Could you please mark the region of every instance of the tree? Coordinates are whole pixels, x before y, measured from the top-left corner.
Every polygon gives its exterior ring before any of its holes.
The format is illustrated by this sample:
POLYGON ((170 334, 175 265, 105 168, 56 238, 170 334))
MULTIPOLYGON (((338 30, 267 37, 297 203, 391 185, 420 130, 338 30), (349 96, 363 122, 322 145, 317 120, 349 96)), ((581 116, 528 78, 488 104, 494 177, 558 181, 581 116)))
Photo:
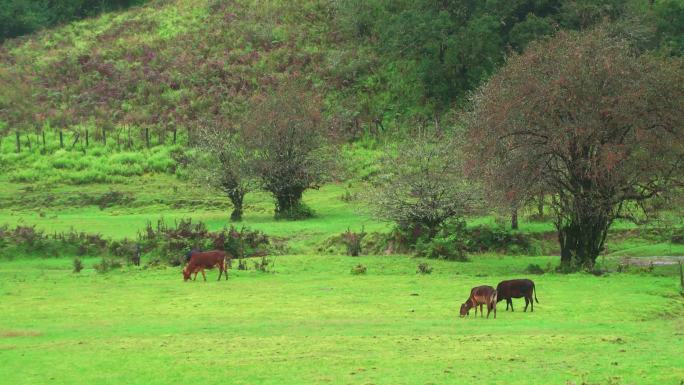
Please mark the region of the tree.
POLYGON ((204 122, 197 131, 198 139, 196 146, 197 150, 193 168, 195 179, 225 193, 233 205, 233 210, 230 217, 231 221, 242 221, 244 198, 246 194, 256 188, 256 182, 252 175, 254 164, 253 153, 245 145, 242 135, 227 127, 223 127, 219 124, 211 124, 204 122))
POLYGON ((271 193, 275 200, 275 218, 300 219, 311 216, 312 212, 302 203, 302 194, 308 189, 317 189, 327 177, 331 168, 333 149, 326 147, 326 138, 321 116, 321 101, 319 97, 303 90, 300 85, 286 84, 261 100, 256 100, 252 109, 246 116, 243 126, 243 130, 250 147, 255 153, 255 171, 260 180, 261 188, 271 193))
POLYGON ((476 189, 463 176, 462 161, 457 157, 454 144, 444 138, 430 137, 411 141, 401 144, 395 152, 387 154, 382 163, 383 174, 379 176, 374 189, 369 195, 370 207, 375 217, 396 223, 400 230, 410 234, 413 239, 423 236, 431 238, 437 234, 443 224, 451 219, 461 218, 475 207, 478 201, 476 189))
POLYGON ((681 60, 634 55, 627 42, 610 35, 604 27, 582 33, 562 33, 550 40, 534 43, 522 54, 510 56, 505 67, 476 92, 471 99, 472 107, 465 120, 469 130, 469 149, 474 173, 482 174, 490 187, 509 193, 514 200, 532 192, 544 191, 550 194, 561 250, 561 266, 566 269, 592 265, 604 246, 608 230, 615 219, 625 216, 651 199, 669 193, 681 181, 684 164, 684 74, 681 60))

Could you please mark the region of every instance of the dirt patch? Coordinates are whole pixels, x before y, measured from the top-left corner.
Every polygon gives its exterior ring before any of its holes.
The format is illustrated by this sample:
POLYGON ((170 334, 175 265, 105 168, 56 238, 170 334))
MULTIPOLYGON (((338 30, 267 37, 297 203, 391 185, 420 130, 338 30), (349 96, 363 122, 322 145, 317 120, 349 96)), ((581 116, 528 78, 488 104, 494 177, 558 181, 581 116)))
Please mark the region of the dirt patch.
POLYGON ((676 265, 681 262, 684 263, 684 257, 680 256, 655 256, 653 257, 632 257, 622 258, 622 263, 624 264, 642 266, 646 266, 650 265, 657 266, 661 266, 676 265))
POLYGON ((23 337, 32 337, 41 336, 42 334, 41 332, 25 330, 10 330, 6 331, 0 331, 0 337, 4 338, 23 337))

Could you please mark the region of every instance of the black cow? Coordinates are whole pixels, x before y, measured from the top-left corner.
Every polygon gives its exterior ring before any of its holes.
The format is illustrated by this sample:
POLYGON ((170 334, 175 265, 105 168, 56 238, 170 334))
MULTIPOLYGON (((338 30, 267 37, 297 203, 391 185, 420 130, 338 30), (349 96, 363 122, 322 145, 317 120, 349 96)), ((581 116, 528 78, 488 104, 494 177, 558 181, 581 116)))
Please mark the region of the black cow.
POLYGON ((497 296, 497 302, 505 299, 507 303, 507 311, 509 304, 513 312, 513 304, 511 299, 524 297, 526 303, 524 311, 526 311, 529 304, 531 304, 531 311, 533 312, 534 307, 533 300, 533 295, 535 301, 539 303, 536 297, 536 290, 534 282, 528 279, 517 279, 511 280, 501 281, 496 288, 497 296))

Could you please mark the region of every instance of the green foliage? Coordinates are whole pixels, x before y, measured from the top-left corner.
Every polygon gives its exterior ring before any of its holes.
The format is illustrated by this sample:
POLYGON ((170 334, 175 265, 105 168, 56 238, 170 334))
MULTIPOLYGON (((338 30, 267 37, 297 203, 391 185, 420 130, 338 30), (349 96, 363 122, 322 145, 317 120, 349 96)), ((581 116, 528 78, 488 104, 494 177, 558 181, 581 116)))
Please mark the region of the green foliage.
POLYGON ((73 231, 49 234, 42 231, 33 226, 17 226, 13 228, 3 224, 0 228, 0 259, 8 260, 27 255, 36 256, 44 258, 54 258, 66 255, 90 256, 107 255, 107 241, 97 234, 89 234, 73 231))
POLYGON ((538 264, 530 264, 525 268, 525 272, 527 273, 540 275, 545 273, 544 269, 539 266, 538 264))
POLYGON ((347 255, 354 256, 359 256, 362 251, 362 243, 363 239, 367 234, 362 227, 360 234, 352 231, 348 228, 346 232, 341 235, 342 242, 346 245, 346 251, 347 255))
POLYGON ((27 34, 43 28, 87 17, 91 17, 100 13, 126 8, 135 5, 143 4, 146 0, 100 0, 96 1, 86 0, 62 0, 58 1, 38 0, 0 0, 0 44, 6 39, 27 34))
POLYGON ((99 273, 102 274, 110 272, 112 270, 121 268, 123 265, 120 260, 111 258, 105 258, 103 257, 99 263, 93 265, 94 269, 99 273))
POLYGON ((73 261, 73 272, 76 273, 81 273, 79 272, 83 269, 83 265, 82 262, 80 258, 76 257, 73 261))
POLYGON ((684 55, 684 2, 680 0, 664 0, 655 2, 654 11, 654 16, 656 27, 656 36, 658 40, 658 45, 661 52, 667 55, 676 56, 680 56, 684 55))
POLYGON ((427 275, 428 275, 432 273, 433 269, 428 263, 423 262, 418 264, 416 273, 417 272, 418 274, 427 275))
POLYGON ((467 230, 466 249, 470 252, 493 252, 510 254, 541 255, 540 250, 528 233, 516 232, 497 227, 494 228, 486 226, 478 226, 467 230))
POLYGON ((453 261, 468 261, 468 257, 466 253, 466 234, 465 223, 462 221, 455 221, 442 227, 438 233, 433 237, 429 237, 425 235, 418 238, 414 246, 416 256, 437 259, 443 259, 453 261))
POLYGON ((367 270, 367 267, 361 264, 357 264, 356 266, 352 267, 351 272, 352 275, 362 275, 366 274, 367 270))

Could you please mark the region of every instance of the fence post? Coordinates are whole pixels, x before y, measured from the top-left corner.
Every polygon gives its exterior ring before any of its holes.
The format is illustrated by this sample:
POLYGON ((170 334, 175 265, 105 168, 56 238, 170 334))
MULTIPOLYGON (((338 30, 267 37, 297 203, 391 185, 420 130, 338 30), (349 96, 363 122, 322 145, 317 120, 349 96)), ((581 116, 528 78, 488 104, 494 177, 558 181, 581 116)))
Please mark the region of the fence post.
POLYGON ((21 150, 20 135, 20 134, 18 130, 16 132, 15 130, 16 140, 16 151, 18 154, 21 150))

